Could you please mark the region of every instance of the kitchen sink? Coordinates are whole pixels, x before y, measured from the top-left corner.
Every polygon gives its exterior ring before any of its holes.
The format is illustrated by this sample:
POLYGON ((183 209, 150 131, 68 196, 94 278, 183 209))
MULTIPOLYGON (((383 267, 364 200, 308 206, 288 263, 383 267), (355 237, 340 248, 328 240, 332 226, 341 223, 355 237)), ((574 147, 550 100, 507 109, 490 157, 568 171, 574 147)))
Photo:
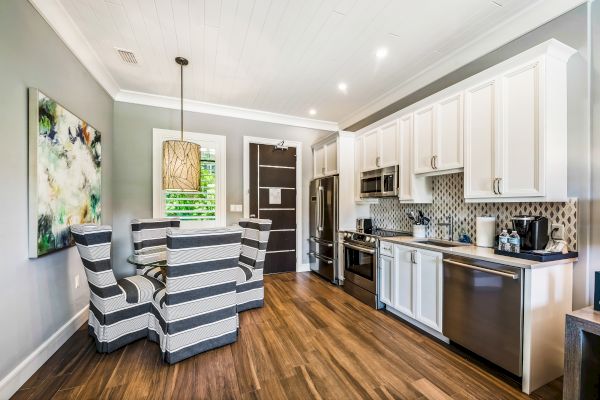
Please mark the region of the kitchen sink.
POLYGON ((416 243, 446 248, 453 247, 466 246, 470 245, 469 244, 458 242, 444 240, 430 239, 424 239, 422 240, 415 240, 411 242, 416 243))

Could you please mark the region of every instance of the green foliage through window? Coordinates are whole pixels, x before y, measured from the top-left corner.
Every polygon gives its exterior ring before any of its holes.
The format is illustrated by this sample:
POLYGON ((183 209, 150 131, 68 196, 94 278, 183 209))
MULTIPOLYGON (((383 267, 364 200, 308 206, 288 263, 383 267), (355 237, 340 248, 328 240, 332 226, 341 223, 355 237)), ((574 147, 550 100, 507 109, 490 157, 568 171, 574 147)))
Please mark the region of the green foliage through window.
POLYGON ((216 220, 216 176, 215 149, 201 148, 201 178, 200 191, 194 192, 165 191, 165 217, 178 217, 183 221, 212 221, 216 220))

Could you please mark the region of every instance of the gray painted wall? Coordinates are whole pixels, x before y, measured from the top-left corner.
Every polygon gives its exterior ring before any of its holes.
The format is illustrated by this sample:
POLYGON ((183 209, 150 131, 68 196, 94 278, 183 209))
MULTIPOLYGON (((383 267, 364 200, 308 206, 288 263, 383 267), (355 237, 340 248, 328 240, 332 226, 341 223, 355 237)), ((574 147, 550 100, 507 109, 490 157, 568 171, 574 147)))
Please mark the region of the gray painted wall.
MULTIPOLYGON (((580 308, 590 303, 593 284, 590 280, 588 256, 587 251, 590 247, 590 174, 590 145, 588 79, 587 5, 584 4, 486 55, 462 67, 427 86, 385 108, 379 112, 356 124, 353 128, 363 127, 426 97, 488 68, 540 43, 552 38, 556 39, 576 49, 577 53, 572 56, 568 64, 568 187, 569 196, 578 198, 577 239, 580 257, 574 269, 573 299, 575 308, 580 308)), ((600 232, 594 242, 600 245, 600 232)))
POLYGON ((0 219, 2 223, 0 234, 1 273, 3 282, 0 298, 2 317, 0 340, 3 345, 0 360, 0 380, 11 371, 88 303, 89 293, 82 265, 75 248, 66 250, 34 260, 29 260, 27 255, 28 237, 28 203, 27 199, 28 185, 28 136, 27 87, 37 87, 79 116, 86 119, 102 132, 103 158, 103 205, 104 221, 111 222, 111 142, 113 118, 113 100, 96 82, 30 4, 22 0, 1 0, 0 5, 0 117, 0 181, 3 185, 0 200, 0 219), (81 287, 74 289, 74 276, 80 274, 81 287))
MULTIPOLYGON (((180 111, 161 108, 116 102, 114 110, 113 177, 113 226, 114 230, 113 241, 116 260, 125 260, 132 250, 129 222, 134 218, 152 218, 152 133, 154 128, 180 130, 180 111)), ((303 166, 302 170, 303 182, 302 208, 306 217, 308 210, 308 185, 312 175, 312 154, 310 145, 330 133, 323 131, 220 116, 186 112, 184 116, 186 131, 222 135, 227 137, 227 224, 232 224, 242 217, 242 213, 230 213, 229 204, 243 204, 243 136, 250 136, 298 141, 303 142, 303 166)), ((134 267, 124 264, 114 266, 118 275, 130 274, 134 267)), ((308 239, 308 218, 303 218, 303 238, 308 239)), ((304 262, 308 262, 305 256, 308 249, 300 250, 304 262)))
POLYGON ((589 219, 590 231, 590 245, 589 258, 590 260, 589 277, 591 283, 590 288, 590 297, 593 296, 594 273, 600 270, 600 1, 593 1, 589 3, 590 11, 590 36, 591 58, 590 62, 591 122, 591 134, 590 143, 592 164, 591 183, 592 187, 590 201, 591 214, 589 219))

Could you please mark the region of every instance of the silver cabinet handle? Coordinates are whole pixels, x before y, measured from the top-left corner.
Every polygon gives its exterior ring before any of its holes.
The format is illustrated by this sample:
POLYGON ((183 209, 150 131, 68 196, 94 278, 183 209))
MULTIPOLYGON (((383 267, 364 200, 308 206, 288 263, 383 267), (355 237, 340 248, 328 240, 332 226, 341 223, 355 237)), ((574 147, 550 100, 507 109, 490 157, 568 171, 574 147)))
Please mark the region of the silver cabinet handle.
POLYGON ((494 178, 493 181, 493 185, 492 183, 493 189, 493 193, 497 195, 498 193, 496 187, 498 179, 499 178, 494 178))
POLYGON ((322 174, 326 173, 325 172, 325 167, 322 167, 322 174))
POLYGON ((502 179, 503 178, 498 178, 497 190, 499 195, 502 195, 501 185, 502 179))
POLYGON ((376 166, 379 167, 380 165, 380 157, 378 157, 380 156, 376 157, 376 166))
POLYGON ((444 260, 444 263, 446 263, 465 268, 476 270, 483 272, 501 276, 511 278, 515 280, 519 278, 519 274, 515 273, 511 273, 502 271, 485 268, 459 262, 451 260, 444 260))
POLYGON ((430 162, 431 168, 434 169, 435 169, 434 162, 434 156, 432 156, 430 162))
POLYGON ((434 169, 438 170, 436 169, 438 169, 437 162, 437 155, 434 155, 433 158, 434 169))
POLYGON ((344 247, 348 247, 348 248, 363 252, 370 254, 374 254, 375 252, 375 250, 359 246, 357 246, 347 243, 343 243, 344 247))
POLYGON ((412 264, 416 264, 416 250, 412 250, 411 252, 410 250, 411 258, 411 262, 412 264))
POLYGON ((310 253, 306 253, 310 256, 312 256, 316 258, 321 261, 325 262, 327 264, 333 264, 333 260, 328 259, 317 254, 313 252, 308 252, 310 253))

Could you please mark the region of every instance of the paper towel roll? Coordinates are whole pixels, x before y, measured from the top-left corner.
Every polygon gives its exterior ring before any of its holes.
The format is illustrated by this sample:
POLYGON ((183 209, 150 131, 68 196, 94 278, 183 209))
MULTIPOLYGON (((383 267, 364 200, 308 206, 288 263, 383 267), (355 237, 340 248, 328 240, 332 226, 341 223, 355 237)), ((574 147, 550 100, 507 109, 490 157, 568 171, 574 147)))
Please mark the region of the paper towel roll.
POLYGON ((484 216, 476 218, 476 245, 480 247, 495 247, 496 217, 492 216, 484 216))

